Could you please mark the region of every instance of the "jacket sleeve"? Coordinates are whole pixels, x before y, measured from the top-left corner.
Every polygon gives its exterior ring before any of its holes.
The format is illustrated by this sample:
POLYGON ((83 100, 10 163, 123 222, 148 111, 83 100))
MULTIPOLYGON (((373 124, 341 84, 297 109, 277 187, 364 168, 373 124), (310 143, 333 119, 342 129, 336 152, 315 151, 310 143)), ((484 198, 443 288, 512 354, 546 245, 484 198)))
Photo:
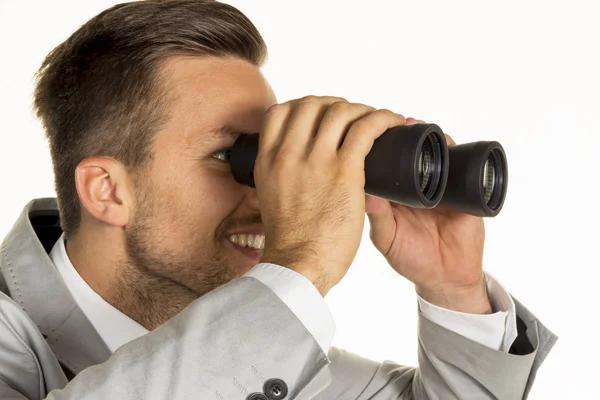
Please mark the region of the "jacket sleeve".
POLYGON ((24 395, 8 386, 8 384, 0 379, 0 399, 5 400, 27 400, 27 399, 24 395))
POLYGON ((58 376, 50 377, 46 380, 42 370, 60 370, 60 366, 56 358, 42 355, 51 354, 42 336, 26 313, 11 299, 0 291, 0 400, 36 400, 44 398, 47 384, 54 385, 58 387, 64 386, 67 382, 66 378, 58 376))
POLYGON ((81 372, 62 389, 53 390, 46 398, 51 400, 114 399, 244 399, 253 392, 262 393, 266 380, 281 379, 288 390, 288 398, 292 398, 322 369, 328 364, 328 359, 312 336, 297 318, 271 290, 254 278, 242 277, 233 280, 196 300, 175 317, 148 334, 121 347, 104 363, 90 367, 81 372))
MULTIPOLYGON (((178 315, 148 334, 121 347, 104 363, 90 367, 81 372, 70 382, 50 392, 46 398, 52 400, 157 399, 245 399, 252 393, 262 393, 266 381, 279 378, 289 392, 285 399, 351 400, 418 399, 516 399, 525 398, 537 370, 556 338, 517 302, 517 315, 524 321, 533 350, 524 355, 508 354, 492 350, 432 323, 421 316, 419 322, 419 369, 401 366, 391 362, 377 363, 334 348, 327 357, 315 340, 289 308, 265 285, 250 276, 235 279, 194 301, 178 315)), ((37 359, 27 344, 28 339, 11 330, 11 324, 0 325, 0 399, 37 400, 45 393, 42 363, 50 361, 37 359)))
POLYGON ((328 369, 331 373, 324 379, 330 382, 314 389, 313 396, 314 400, 368 400, 376 400, 483 399, 527 399, 538 369, 557 339, 535 316, 514 298, 518 320, 518 336, 508 353, 494 350, 471 340, 432 322, 419 313, 419 331, 418 352, 419 368, 403 366, 391 361, 377 362, 360 357, 352 353, 335 348, 329 353, 331 363, 328 369))

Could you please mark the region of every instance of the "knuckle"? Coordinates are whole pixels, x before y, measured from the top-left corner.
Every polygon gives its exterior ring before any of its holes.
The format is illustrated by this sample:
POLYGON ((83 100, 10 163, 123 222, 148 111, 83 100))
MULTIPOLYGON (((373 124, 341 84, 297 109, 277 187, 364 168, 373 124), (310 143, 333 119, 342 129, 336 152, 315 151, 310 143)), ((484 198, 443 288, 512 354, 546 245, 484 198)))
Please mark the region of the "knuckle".
POLYGON ((362 118, 353 123, 352 126, 352 130, 361 133, 368 130, 371 126, 371 125, 366 119, 362 118))
POLYGON ((334 101, 329 108, 332 112, 336 113, 345 111, 349 109, 350 107, 350 103, 343 101, 334 101))
POLYGON ((315 95, 307 95, 300 98, 299 101, 306 100, 310 101, 315 100, 315 101, 320 99, 320 97, 315 95))
POLYGON ((265 116, 269 117, 270 116, 278 115, 282 114, 286 112, 289 106, 285 103, 280 103, 282 104, 276 104, 269 107, 265 114, 265 116))
POLYGON ((346 99, 342 97, 331 96, 332 100, 334 100, 335 103, 340 102, 344 103, 348 103, 347 99, 346 99))
POLYGON ((396 118, 397 116, 397 114, 392 111, 388 109, 380 109, 374 112, 384 117, 389 118, 396 118))
POLYGON ((302 98, 298 100, 297 107, 300 109, 312 108, 317 106, 321 103, 320 102, 317 96, 311 95, 303 97, 302 98))
POLYGON ((345 102, 337 101, 330 105, 324 118, 324 122, 330 122, 344 116, 348 114, 351 108, 350 104, 345 102))

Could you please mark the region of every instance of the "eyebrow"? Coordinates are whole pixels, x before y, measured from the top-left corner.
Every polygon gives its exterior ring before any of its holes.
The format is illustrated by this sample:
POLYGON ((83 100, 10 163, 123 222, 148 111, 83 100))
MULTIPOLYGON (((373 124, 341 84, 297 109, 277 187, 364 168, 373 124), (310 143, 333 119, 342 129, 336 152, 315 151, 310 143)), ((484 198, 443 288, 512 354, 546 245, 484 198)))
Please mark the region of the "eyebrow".
POLYGON ((209 131, 209 136, 207 140, 224 138, 229 139, 233 139, 233 140, 237 139, 241 135, 248 135, 253 134, 258 132, 250 132, 238 129, 230 125, 225 125, 209 131))

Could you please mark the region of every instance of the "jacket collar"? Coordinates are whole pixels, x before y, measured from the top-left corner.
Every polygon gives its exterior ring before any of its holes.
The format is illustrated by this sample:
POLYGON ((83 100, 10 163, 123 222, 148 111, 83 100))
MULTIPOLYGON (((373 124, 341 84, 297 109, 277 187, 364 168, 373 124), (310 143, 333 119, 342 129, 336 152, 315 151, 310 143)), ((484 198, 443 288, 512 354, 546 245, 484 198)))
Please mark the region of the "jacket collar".
POLYGON ((36 325, 59 361, 71 372, 75 374, 88 367, 106 361, 111 355, 110 351, 75 301, 48 254, 61 234, 56 198, 34 199, 26 206, 0 248, 0 289, 8 294, 29 316, 36 325))

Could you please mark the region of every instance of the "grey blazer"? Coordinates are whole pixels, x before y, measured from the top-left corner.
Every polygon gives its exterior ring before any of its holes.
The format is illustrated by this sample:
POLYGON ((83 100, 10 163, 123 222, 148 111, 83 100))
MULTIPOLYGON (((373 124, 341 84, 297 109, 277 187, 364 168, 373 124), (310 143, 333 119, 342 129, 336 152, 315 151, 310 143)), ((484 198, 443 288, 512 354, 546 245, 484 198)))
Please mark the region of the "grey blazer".
POLYGON ((0 399, 120 399, 267 399, 367 400, 405 399, 526 399, 538 369, 557 339, 535 316, 516 300, 519 335, 509 353, 496 351, 449 331, 419 315, 419 368, 402 366, 389 361, 378 363, 333 346, 327 355, 298 319, 273 292, 259 281, 249 277, 238 278, 194 301, 182 312, 152 332, 121 347, 112 355, 89 321, 78 307, 49 257, 49 252, 61 233, 55 198, 33 200, 28 204, 0 247, 0 399))

